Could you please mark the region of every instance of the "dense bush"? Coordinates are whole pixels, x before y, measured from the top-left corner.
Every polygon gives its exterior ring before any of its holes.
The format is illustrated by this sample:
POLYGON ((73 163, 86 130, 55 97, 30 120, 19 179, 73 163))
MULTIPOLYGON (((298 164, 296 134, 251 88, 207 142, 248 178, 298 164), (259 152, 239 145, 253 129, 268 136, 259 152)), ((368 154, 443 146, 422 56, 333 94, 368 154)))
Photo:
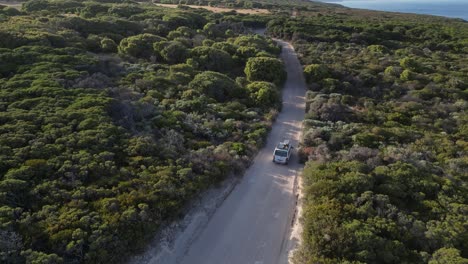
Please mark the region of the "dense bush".
POLYGON ((225 51, 210 47, 203 46, 199 47, 195 47, 191 52, 191 56, 193 60, 197 65, 197 67, 201 70, 215 71, 222 72, 226 72, 230 71, 233 66, 233 60, 229 53, 225 52, 225 51))
POLYGON ((325 66, 318 64, 313 64, 305 66, 304 70, 304 74, 307 81, 307 82, 311 83, 314 82, 318 82, 328 77, 329 75, 327 68, 325 66))
MULTIPOLYGON (((241 15, 227 14, 231 19, 218 23, 225 15, 196 10, 176 10, 127 2, 30 1, 25 3, 22 13, 0 10, 0 203, 0 263, 120 263, 137 250, 143 249, 161 225, 183 214, 182 208, 204 189, 224 179, 228 174, 242 172, 266 135, 276 108, 279 94, 273 86, 265 84, 248 92, 247 85, 244 74, 245 61, 238 58, 236 52, 241 46, 232 42, 244 33, 241 15), (218 25, 207 28, 228 28, 230 32, 213 37, 202 30, 208 22, 218 25), (213 47, 201 46, 208 37, 213 47)), ((262 38, 268 45, 255 47, 256 51, 272 54, 271 43, 262 38)))
POLYGON ((136 57, 146 58, 153 55, 153 44, 160 41, 165 40, 158 36, 146 33, 138 35, 129 37, 122 40, 119 45, 118 48, 119 53, 136 57))
POLYGON ((277 85, 281 85, 285 81, 286 77, 286 73, 284 69, 281 61, 277 59, 268 57, 256 57, 248 60, 244 71, 249 81, 259 81, 263 80, 274 83, 277 85))
POLYGON ((177 41, 173 41, 164 47, 161 51, 161 55, 165 61, 166 61, 171 64, 180 63, 185 61, 188 55, 188 50, 186 46, 185 46, 181 43, 177 41))
POLYGON ((202 94, 204 94, 220 102, 223 102, 227 100, 231 100, 234 98, 239 98, 243 97, 244 91, 236 82, 225 75, 217 72, 205 71, 195 76, 195 78, 189 84, 189 88, 199 91, 202 94))
POLYGON ((278 89, 273 83, 265 82, 252 82, 246 87, 250 97, 253 101, 255 105, 257 105, 268 108, 271 107, 279 107, 280 103, 280 97, 278 89))
POLYGON ((304 188, 303 243, 295 258, 295 263, 468 263, 468 211, 466 121, 466 92, 468 81, 464 60, 468 52, 459 48, 468 38, 467 23, 442 18, 384 14, 385 19, 372 12, 348 10, 344 13, 318 14, 311 10, 299 18, 278 18, 268 23, 268 31, 275 36, 291 38, 304 66, 304 73, 310 89, 306 96, 306 116, 300 152, 301 159, 307 163, 304 172, 304 188), (456 85, 450 81, 457 78, 456 85))

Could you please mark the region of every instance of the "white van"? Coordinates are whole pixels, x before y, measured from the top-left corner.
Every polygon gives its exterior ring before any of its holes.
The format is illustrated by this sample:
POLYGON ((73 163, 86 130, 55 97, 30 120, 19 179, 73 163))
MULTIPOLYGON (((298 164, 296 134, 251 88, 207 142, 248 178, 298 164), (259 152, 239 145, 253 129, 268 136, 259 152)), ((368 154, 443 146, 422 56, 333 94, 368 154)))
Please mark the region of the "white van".
POLYGON ((285 141, 279 143, 276 147, 273 154, 273 162, 278 163, 284 164, 288 164, 288 163, 290 159, 293 147, 291 145, 289 141, 290 140, 283 140, 285 141))

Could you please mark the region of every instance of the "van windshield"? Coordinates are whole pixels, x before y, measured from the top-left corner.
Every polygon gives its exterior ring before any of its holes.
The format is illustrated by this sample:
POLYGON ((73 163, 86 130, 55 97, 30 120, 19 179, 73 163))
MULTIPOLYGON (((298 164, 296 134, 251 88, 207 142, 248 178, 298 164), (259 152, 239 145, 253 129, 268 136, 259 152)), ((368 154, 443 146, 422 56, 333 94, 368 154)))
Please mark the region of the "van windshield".
POLYGON ((287 157, 287 151, 280 150, 276 150, 275 152, 275 156, 286 157, 287 157))

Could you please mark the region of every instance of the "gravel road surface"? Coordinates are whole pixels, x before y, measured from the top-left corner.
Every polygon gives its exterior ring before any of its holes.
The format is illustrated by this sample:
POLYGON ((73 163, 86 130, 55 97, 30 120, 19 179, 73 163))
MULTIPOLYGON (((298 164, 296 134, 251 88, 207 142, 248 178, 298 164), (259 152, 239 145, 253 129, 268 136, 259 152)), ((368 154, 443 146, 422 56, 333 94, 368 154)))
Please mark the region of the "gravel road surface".
POLYGON ((277 40, 283 48, 282 56, 288 75, 283 91, 283 108, 276 121, 268 137, 266 146, 258 153, 252 165, 246 172, 242 180, 213 215, 206 227, 188 249, 181 263, 186 264, 249 264, 263 264, 286 263, 291 242, 289 236, 295 208, 296 199, 294 190, 296 178, 301 171, 303 166, 297 162, 297 157, 294 152, 289 165, 281 165, 272 163, 272 155, 275 145, 283 139, 290 139, 293 146, 297 146, 301 132, 301 126, 304 115, 306 86, 302 73, 302 68, 292 47, 289 43, 277 40))

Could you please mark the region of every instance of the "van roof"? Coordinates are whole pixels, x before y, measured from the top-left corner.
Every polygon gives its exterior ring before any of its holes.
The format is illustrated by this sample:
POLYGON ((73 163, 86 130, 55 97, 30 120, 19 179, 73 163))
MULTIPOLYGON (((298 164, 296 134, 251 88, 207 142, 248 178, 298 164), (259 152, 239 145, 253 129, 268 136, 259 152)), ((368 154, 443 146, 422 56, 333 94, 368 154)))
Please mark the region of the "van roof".
POLYGON ((284 140, 284 141, 279 143, 276 148, 279 149, 288 149, 289 147, 289 140, 284 140))

